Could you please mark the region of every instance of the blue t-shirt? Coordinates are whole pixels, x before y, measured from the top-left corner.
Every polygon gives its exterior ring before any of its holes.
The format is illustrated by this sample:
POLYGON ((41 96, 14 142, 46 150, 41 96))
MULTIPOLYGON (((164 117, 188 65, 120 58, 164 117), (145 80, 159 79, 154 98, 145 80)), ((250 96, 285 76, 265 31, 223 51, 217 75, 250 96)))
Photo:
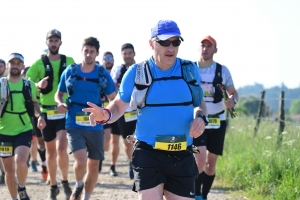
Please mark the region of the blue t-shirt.
MULTIPOLYGON (((89 126, 83 126, 76 124, 76 113, 82 112, 82 109, 88 107, 87 102, 91 102, 97 105, 102 105, 101 97, 101 93, 99 83, 93 82, 91 81, 77 80, 72 88, 73 92, 70 98, 72 102, 74 102, 87 105, 83 107, 74 103, 72 105, 68 104, 68 99, 66 100, 68 105, 68 111, 66 114, 66 128, 79 128, 87 130, 103 130, 103 125, 89 126)), ((66 81, 72 73, 72 67, 68 66, 64 71, 61 76, 60 82, 58 86, 58 90, 65 93, 67 92, 66 85, 66 81)), ((98 80, 98 72, 97 65, 95 66, 93 71, 86 73, 81 70, 78 63, 77 66, 77 75, 83 78, 89 79, 93 79, 98 80)), ((112 79, 109 73, 105 69, 105 74, 107 82, 105 89, 104 94, 108 95, 113 93, 116 89, 112 79)))
MULTIPOLYGON (((138 140, 148 143, 150 145, 154 146, 157 135, 172 136, 186 136, 188 146, 192 144, 192 137, 189 136, 190 124, 194 118, 194 109, 193 104, 187 106, 183 105, 175 106, 171 106, 145 107, 141 109, 142 114, 138 115, 138 119, 136 125, 136 136, 138 140)), ((192 95, 188 85, 183 78, 177 80, 155 81, 151 84, 146 101, 147 104, 157 104, 180 103, 192 101, 192 95)), ((122 80, 119 90, 120 97, 124 102, 129 103, 135 82, 136 69, 137 65, 135 64, 127 70, 122 80)), ((155 64, 153 58, 149 58, 149 65, 153 78, 157 78, 175 76, 182 76, 180 63, 180 59, 177 58, 173 66, 167 70, 160 70, 155 64)), ((201 81, 199 72, 196 65, 194 63, 194 68, 196 79, 200 86, 201 81)))

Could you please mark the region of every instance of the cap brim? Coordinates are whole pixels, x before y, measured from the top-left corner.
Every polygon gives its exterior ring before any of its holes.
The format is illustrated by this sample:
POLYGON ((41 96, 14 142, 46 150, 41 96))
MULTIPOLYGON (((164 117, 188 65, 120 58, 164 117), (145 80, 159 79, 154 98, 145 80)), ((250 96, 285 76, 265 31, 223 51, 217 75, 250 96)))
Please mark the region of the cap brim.
POLYGON ((14 59, 18 59, 22 62, 24 63, 24 58, 18 55, 15 55, 10 57, 8 62, 9 62, 14 59))
POLYGON ((183 42, 184 40, 183 39, 180 35, 176 34, 170 34, 166 35, 160 35, 156 37, 160 39, 158 40, 166 40, 173 37, 179 37, 183 42))
POLYGON ((54 34, 50 35, 46 38, 49 39, 49 38, 54 36, 60 38, 61 39, 60 35, 54 34))

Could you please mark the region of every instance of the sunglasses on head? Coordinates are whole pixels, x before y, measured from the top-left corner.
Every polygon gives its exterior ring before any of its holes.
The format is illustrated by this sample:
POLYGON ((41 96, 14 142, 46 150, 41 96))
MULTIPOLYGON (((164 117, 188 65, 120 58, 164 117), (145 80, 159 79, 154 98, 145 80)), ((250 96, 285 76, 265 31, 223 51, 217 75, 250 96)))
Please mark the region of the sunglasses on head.
POLYGON ((115 59, 111 56, 107 57, 103 57, 103 60, 108 61, 113 61, 115 59))
POLYGON ((178 39, 173 41, 167 40, 154 40, 162 46, 166 47, 170 46, 171 42, 174 47, 178 47, 181 43, 181 40, 178 39))

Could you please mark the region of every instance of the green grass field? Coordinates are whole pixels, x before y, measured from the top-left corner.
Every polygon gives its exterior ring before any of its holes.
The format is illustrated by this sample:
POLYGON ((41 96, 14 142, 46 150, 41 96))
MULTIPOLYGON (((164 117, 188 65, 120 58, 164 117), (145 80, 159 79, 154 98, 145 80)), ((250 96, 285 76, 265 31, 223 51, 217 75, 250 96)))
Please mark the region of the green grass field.
POLYGON ((231 191, 243 191, 243 195, 250 199, 260 200, 264 199, 277 200, 300 200, 300 146, 299 142, 300 138, 300 124, 286 124, 284 132, 282 134, 282 142, 279 148, 277 148, 277 142, 279 122, 261 121, 259 129, 256 137, 254 137, 254 129, 256 121, 252 118, 248 117, 238 117, 231 120, 227 132, 223 156, 219 158, 217 165, 217 182, 222 184, 226 188, 230 188, 231 191))

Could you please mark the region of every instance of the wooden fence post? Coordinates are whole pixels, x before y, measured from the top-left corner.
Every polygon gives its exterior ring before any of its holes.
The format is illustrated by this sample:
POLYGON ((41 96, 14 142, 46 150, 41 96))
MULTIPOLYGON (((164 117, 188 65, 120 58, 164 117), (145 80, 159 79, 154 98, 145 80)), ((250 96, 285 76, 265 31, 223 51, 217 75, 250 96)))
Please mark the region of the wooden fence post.
POLYGON ((264 89, 261 93, 261 98, 258 110, 257 116, 257 120, 256 125, 254 131, 254 137, 256 137, 260 122, 262 114, 263 107, 264 103, 265 90, 264 89))
POLYGON ((279 106, 279 125, 278 134, 277 143, 277 147, 278 149, 281 145, 282 141, 282 132, 284 131, 285 125, 285 119, 284 102, 284 91, 281 91, 280 95, 279 106))

